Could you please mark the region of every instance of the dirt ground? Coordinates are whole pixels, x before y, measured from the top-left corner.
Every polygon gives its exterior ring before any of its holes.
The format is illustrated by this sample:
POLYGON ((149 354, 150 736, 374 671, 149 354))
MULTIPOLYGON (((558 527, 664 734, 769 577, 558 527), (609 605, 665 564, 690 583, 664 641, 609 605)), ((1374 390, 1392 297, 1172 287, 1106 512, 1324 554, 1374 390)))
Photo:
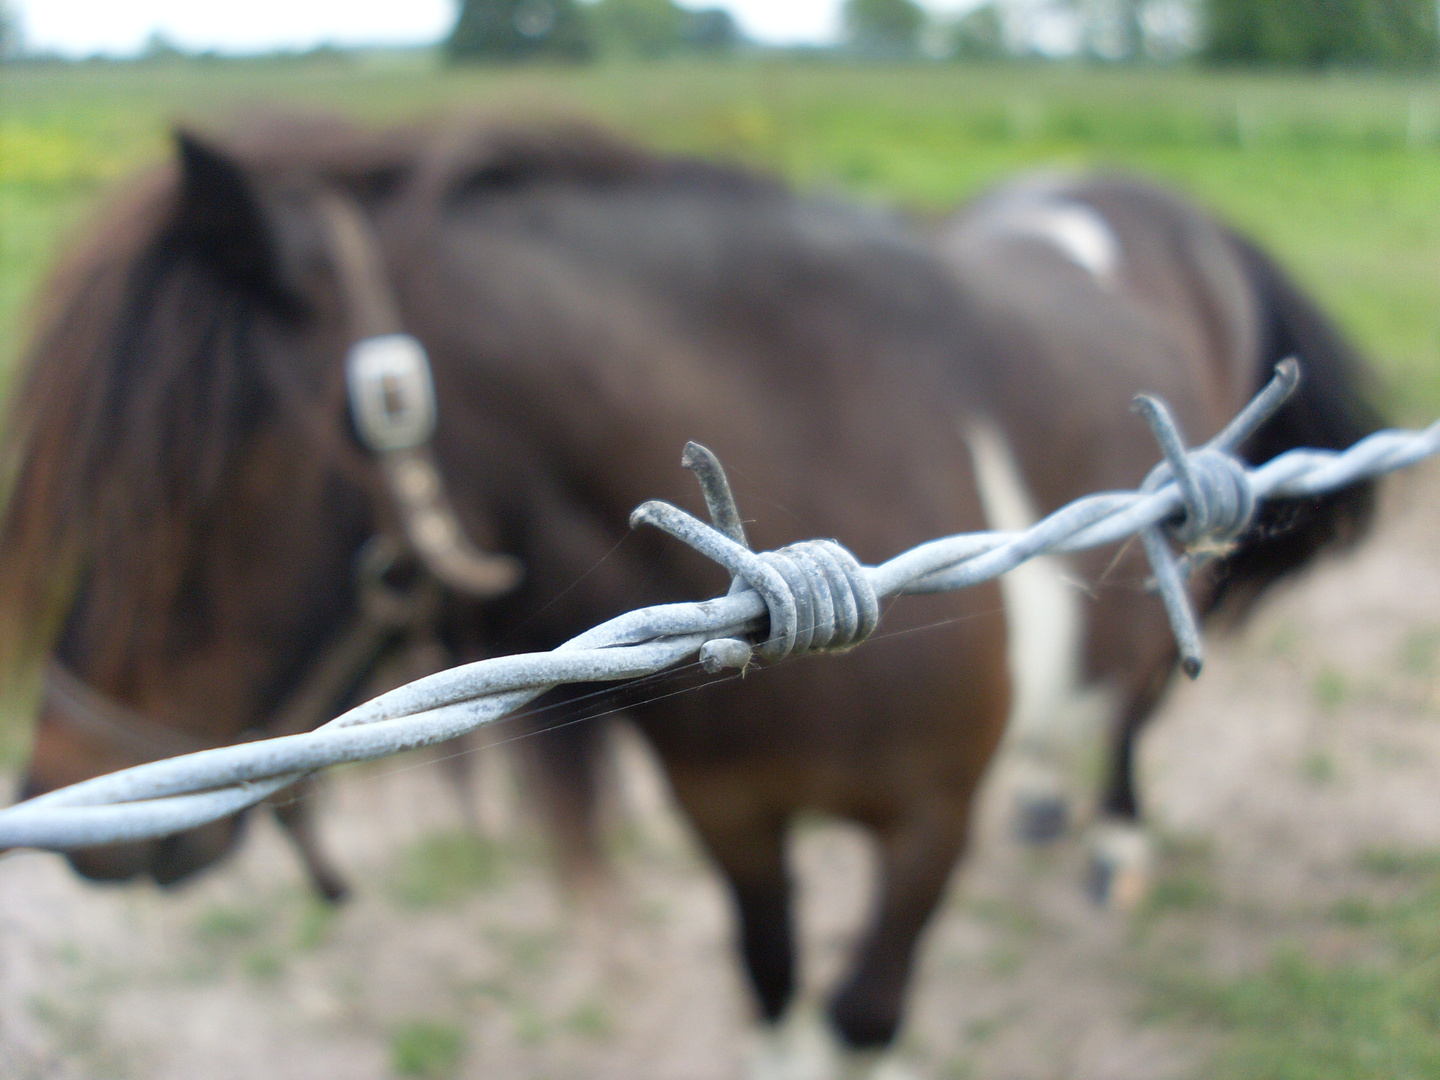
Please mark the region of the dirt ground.
MULTIPOLYGON (((533 835, 515 822, 498 756, 483 754, 481 819, 498 840, 476 845, 461 837, 455 796, 428 758, 383 763, 335 775, 326 795, 322 828, 357 895, 333 915, 308 898, 291 852, 269 820, 256 820, 243 850, 220 870, 177 892, 81 884, 56 856, 25 853, 0 859, 0 1076, 7 1078, 382 1078, 399 1075, 576 1080, 727 1080, 740 1076, 750 1012, 731 952, 727 903, 637 746, 627 747, 630 822, 615 841, 619 885, 604 904, 573 905, 555 890, 533 835)), ((1240 633, 1212 642, 1204 677, 1174 694, 1144 740, 1142 769, 1151 818, 1162 841, 1158 901, 1128 917, 1095 909, 1082 894, 1083 847, 1078 833, 1043 851, 1021 848, 1009 837, 1005 767, 991 777, 974 846, 928 935, 900 1050, 922 1075, 941 1078, 1157 1080, 1201 1075, 1222 1034, 1146 1010, 1155 974, 1189 964, 1219 977, 1253 969, 1286 941, 1319 952, 1344 948, 1321 914, 1355 889, 1359 851, 1440 849, 1440 469, 1432 465, 1391 481, 1377 533, 1357 554, 1327 561, 1274 595, 1240 633)), ((818 822, 797 836, 806 988, 813 999, 837 974, 847 939, 866 907, 868 853, 861 835, 818 822)))

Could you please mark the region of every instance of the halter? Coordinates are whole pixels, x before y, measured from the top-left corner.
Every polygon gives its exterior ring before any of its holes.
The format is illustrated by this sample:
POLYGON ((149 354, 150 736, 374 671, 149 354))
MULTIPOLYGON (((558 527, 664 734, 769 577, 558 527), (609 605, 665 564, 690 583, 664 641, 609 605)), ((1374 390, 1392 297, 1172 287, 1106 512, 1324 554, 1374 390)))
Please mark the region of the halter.
POLYGON ((346 379, 352 419, 361 440, 378 461, 407 546, 442 584, 469 596, 485 600, 508 593, 520 582, 521 566, 512 556, 482 552, 467 538, 449 500, 430 445, 436 424, 437 406, 429 362, 422 344, 402 330, 397 303, 386 279, 379 243, 359 207, 351 200, 332 192, 321 197, 321 211, 327 223, 353 341, 346 363, 346 379))
MULTIPOLYGON (((465 534, 446 492, 431 446, 438 410, 429 361, 421 342, 402 331, 397 302, 386 275, 379 242, 356 202, 335 192, 324 192, 319 200, 352 344, 346 358, 345 376, 351 419, 361 442, 376 460, 389 499, 375 508, 379 529, 361 548, 354 565, 358 602, 352 614, 279 707, 261 723, 247 729, 233 742, 309 731, 330 716, 340 699, 366 677, 386 648, 398 638, 409 638, 416 652, 434 652, 434 630, 444 589, 477 599, 492 599, 514 590, 523 573, 514 556, 483 552, 465 534), (393 584, 390 572, 409 557, 419 566, 404 584, 393 584)), ((45 691, 54 715, 76 730, 105 739, 130 754, 149 761, 220 745, 161 725, 91 687, 52 656, 45 670, 45 691)))

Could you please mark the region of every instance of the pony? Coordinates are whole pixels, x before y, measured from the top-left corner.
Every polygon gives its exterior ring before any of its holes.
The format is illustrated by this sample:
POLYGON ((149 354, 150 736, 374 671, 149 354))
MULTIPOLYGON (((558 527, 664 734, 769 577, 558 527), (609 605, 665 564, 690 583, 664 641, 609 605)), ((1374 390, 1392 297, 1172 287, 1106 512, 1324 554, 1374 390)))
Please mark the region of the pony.
MULTIPOLYGON (((937 245, 972 295, 1002 327, 1003 350, 985 356, 986 410, 964 421, 991 526, 1017 530, 1086 493, 1136 485, 1154 449, 1145 430, 1126 418, 1130 390, 1141 385, 1176 404, 1182 424, 1197 442, 1217 430, 1283 358, 1296 357, 1304 365, 1301 391, 1239 451, 1255 465, 1297 445, 1340 450, 1382 426, 1366 364, 1332 321, 1252 242, 1169 192, 1131 176, 1048 176, 1028 177, 981 196, 942 225, 937 245)), ((1134 774, 1136 741, 1175 677, 1178 651, 1153 596, 1145 595, 1149 569, 1140 550, 1101 551, 1039 559, 1002 579, 1009 619, 1009 661, 1015 694, 1009 734, 1023 762, 1016 823, 1023 838, 1041 843, 1064 831, 1071 797, 1060 774, 1089 727, 1109 731, 1091 855, 1090 890, 1096 901, 1132 908, 1146 892, 1149 857, 1134 774)), ((1374 485, 1368 482, 1313 501, 1272 501, 1232 550, 1211 553, 1191 583, 1192 600, 1202 619, 1233 629, 1269 585, 1302 567, 1327 544, 1341 549, 1361 538, 1373 515, 1374 485)))
MULTIPOLYGON (((485 595, 450 586, 434 558, 397 573, 436 579, 423 630, 459 660, 549 647, 624 609, 723 591, 724 572, 659 534, 625 530, 630 509, 652 496, 702 509, 676 458, 690 438, 713 448, 729 470, 755 548, 835 535, 864 562, 988 521, 977 430, 1004 431, 1039 506, 1091 484, 1138 483, 1158 455, 1123 413, 1137 388, 1163 393, 1193 438, 1214 431, 1263 379, 1295 312, 1263 288, 1279 271, 1205 217, 1135 186, 1099 184, 1094 213, 1116 213, 1114 274, 1097 276, 1024 226, 987 228, 984 202, 937 236, 921 236, 897 216, 795 193, 737 168, 654 154, 584 125, 485 122, 367 133, 330 120, 259 120, 220 141, 181 134, 176 157, 124 194, 49 288, 14 407, 0 545, 3 656, 12 669, 46 656, 91 693, 152 725, 216 744, 261 733, 323 666, 374 580, 396 583, 393 558, 362 574, 378 537, 425 546, 390 450, 368 434, 347 390, 347 351, 359 335, 401 326, 425 347, 437 406, 424 490, 440 489, 475 557, 500 560, 485 595), (1210 245, 1225 271, 1212 281, 1194 245, 1210 245)), ((884 611, 883 633, 846 657, 808 656, 703 685, 697 671, 673 676, 685 693, 637 691, 627 705, 735 902, 739 950, 767 1036, 757 1070, 784 1059, 796 979, 786 832, 798 814, 817 811, 866 825, 876 839, 875 900, 848 970, 829 1000, 824 1030, 836 1053, 871 1059, 894 1041, 919 937, 964 846, 973 796, 1013 711, 1007 610, 995 583, 956 594, 907 598, 884 611)), ((1254 593, 1359 516, 1353 495, 1284 510, 1286 530, 1260 529, 1196 587, 1208 604, 1254 593)), ((144 756, 96 737, 52 688, 42 700, 25 793, 39 793, 144 756)), ((233 819, 166 840, 71 852, 76 870, 95 877, 177 880, 218 859, 238 834, 233 819)), ((1324 427, 1361 398, 1352 357, 1302 357, 1317 373, 1252 453, 1343 441, 1361 432, 1324 427)), ((1149 687, 1172 659, 1157 604, 1096 605, 1096 672, 1149 687)), ((574 851, 593 850, 598 725, 572 724, 548 742, 548 771, 574 851)), ((364 663, 312 694, 339 706, 362 679, 364 663)), ((584 716, 584 687, 557 691, 551 716, 584 716)), ((403 400, 415 386, 399 378, 384 391, 403 400)))

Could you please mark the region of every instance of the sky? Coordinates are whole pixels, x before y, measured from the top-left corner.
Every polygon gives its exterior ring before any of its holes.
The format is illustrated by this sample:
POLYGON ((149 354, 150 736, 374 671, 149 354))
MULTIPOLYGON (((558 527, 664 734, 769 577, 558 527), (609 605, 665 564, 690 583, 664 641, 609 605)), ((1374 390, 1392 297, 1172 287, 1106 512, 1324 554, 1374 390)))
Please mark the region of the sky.
MULTIPOLYGON (((328 42, 339 45, 422 44, 438 41, 449 29, 459 0, 252 0, 9 0, 9 6, 19 14, 26 48, 70 56, 135 54, 157 32, 182 49, 239 53, 286 48, 303 49, 328 42)), ((678 0, 684 7, 726 7, 749 36, 762 42, 780 44, 832 42, 838 37, 840 0, 678 0)), ((978 0, 922 0, 933 11, 960 10, 975 6, 978 0)))

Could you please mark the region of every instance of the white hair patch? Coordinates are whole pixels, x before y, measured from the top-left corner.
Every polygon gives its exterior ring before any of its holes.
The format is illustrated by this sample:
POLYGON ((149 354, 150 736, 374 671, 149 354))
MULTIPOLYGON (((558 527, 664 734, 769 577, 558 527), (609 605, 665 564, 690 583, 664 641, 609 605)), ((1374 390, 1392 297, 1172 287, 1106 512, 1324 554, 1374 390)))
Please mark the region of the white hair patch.
MULTIPOLYGON (((1012 701, 1007 737, 1020 743, 1048 743, 1055 737, 1054 729, 1071 711, 1080 686, 1080 664, 1085 630, 1081 596, 1068 580, 1064 556, 1046 556, 1030 560, 998 579, 1007 615, 1007 660, 1011 675, 1012 701)), ((969 418, 961 423, 961 433, 969 447, 983 509, 991 529, 1018 532, 1030 527, 1038 518, 1034 503, 1005 435, 996 424, 986 418, 969 418)))
POLYGON ((1113 285, 1121 264, 1121 246, 1113 229, 1100 213, 1086 204, 1069 200, 1048 200, 1033 202, 1019 202, 1005 209, 992 226, 996 231, 1036 239, 1049 244, 1063 256, 1107 286, 1113 285))

